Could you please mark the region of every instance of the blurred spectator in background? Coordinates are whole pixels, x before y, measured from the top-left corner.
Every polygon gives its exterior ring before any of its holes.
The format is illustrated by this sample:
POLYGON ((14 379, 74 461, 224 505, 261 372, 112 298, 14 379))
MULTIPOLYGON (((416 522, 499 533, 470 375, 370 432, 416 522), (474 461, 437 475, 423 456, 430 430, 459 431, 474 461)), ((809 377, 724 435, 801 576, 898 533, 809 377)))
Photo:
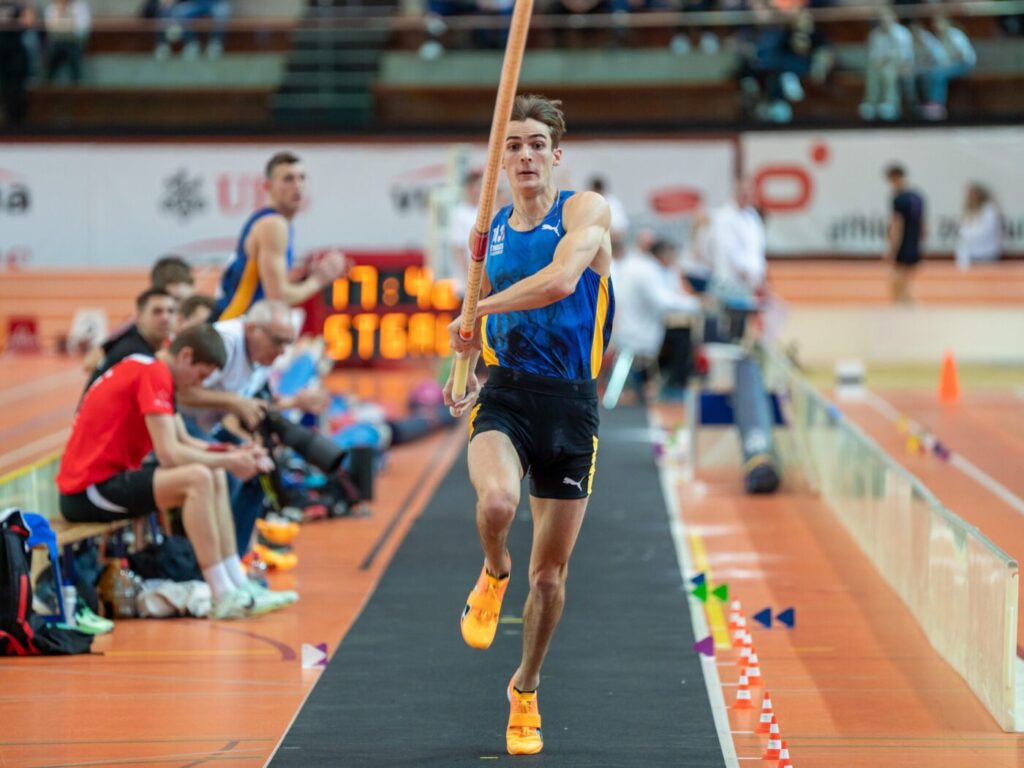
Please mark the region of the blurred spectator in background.
POLYGON ((76 84, 81 83, 83 55, 91 24, 90 10, 86 0, 52 0, 45 10, 44 23, 47 37, 46 48, 46 77, 48 81, 54 81, 61 70, 66 67, 72 82, 76 84))
POLYGON ((443 267, 444 274, 438 276, 452 279, 455 292, 460 297, 464 295, 470 259, 469 250, 469 238, 475 226, 481 191, 482 172, 473 170, 465 176, 463 183, 463 197, 452 209, 447 227, 448 250, 451 262, 443 267))
POLYGON ((216 300, 212 297, 199 294, 194 294, 181 303, 179 309, 179 331, 192 326, 209 322, 216 308, 216 300))
POLYGON ((162 257, 155 262, 150 273, 150 281, 152 287, 163 289, 180 302, 190 297, 194 291, 194 276, 192 268, 184 258, 174 255, 168 255, 162 257))
POLYGON ((913 101, 914 97, 913 81, 914 47, 912 35, 907 28, 899 24, 892 8, 883 8, 880 12, 878 24, 869 35, 865 80, 865 96, 859 108, 860 116, 866 120, 880 119, 889 121, 897 119, 901 111, 901 88, 913 101))
POLYGON ((1000 258, 1002 247, 1002 214, 987 188, 976 182, 967 186, 964 212, 959 224, 955 255, 957 265, 962 269, 968 269, 973 262, 995 262, 1000 258))
POLYGON ((805 96, 801 80, 809 78, 815 82, 823 82, 834 66, 835 57, 822 33, 816 29, 813 17, 808 11, 802 10, 791 17, 787 24, 771 26, 763 30, 759 37, 752 57, 746 58, 741 66, 741 90, 750 101, 754 101, 763 93, 766 99, 758 103, 755 112, 759 119, 779 123, 789 122, 792 118, 792 103, 802 101, 805 96))
POLYGON ((171 44, 179 40, 183 40, 182 57, 188 60, 198 59, 200 52, 200 46, 195 32, 189 21, 201 18, 208 18, 212 20, 212 27, 207 39, 206 54, 209 59, 217 59, 223 52, 223 41, 231 9, 229 0, 148 0, 142 15, 152 14, 167 20, 167 24, 154 52, 155 57, 160 60, 166 60, 171 55, 171 44))
POLYGON ((149 288, 138 296, 136 300, 137 317, 135 322, 116 335, 108 339, 101 347, 103 357, 91 374, 86 385, 86 390, 101 376, 118 363, 133 354, 139 354, 151 357, 171 340, 177 325, 177 302, 171 295, 161 288, 149 288))
MULTIPOLYGON (((931 53, 928 64, 919 68, 923 99, 922 118, 933 120, 944 120, 947 115, 946 107, 949 81, 966 75, 974 68, 977 59, 975 51, 967 35, 960 29, 952 25, 945 16, 936 16, 932 21, 933 35, 922 28, 920 32, 923 40, 929 40, 928 46, 931 53)), ((915 40, 919 34, 915 30, 915 40)))
POLYGON ((763 286, 767 270, 765 226, 756 204, 752 181, 748 177, 736 181, 731 199, 708 214, 698 215, 695 221, 693 236, 696 262, 709 268, 717 291, 747 295, 753 294, 763 286))
POLYGON ((621 244, 624 243, 630 224, 627 212, 623 203, 615 194, 609 191, 607 182, 603 177, 595 176, 588 181, 588 189, 603 196, 608 203, 610 215, 610 231, 612 242, 617 241, 621 244))
POLYGON ((892 211, 889 224, 886 249, 882 258, 892 264, 891 287, 893 299, 901 303, 911 302, 910 281, 913 270, 921 259, 921 244, 924 238, 924 200, 920 194, 909 189, 906 182, 906 171, 902 166, 895 164, 887 168, 885 174, 893 192, 892 211))
POLYGON ((24 122, 28 108, 27 83, 29 75, 29 59, 23 38, 24 32, 32 28, 36 20, 36 13, 30 4, 21 0, 0 0, 0 97, 7 124, 17 125, 24 122))
POLYGON ((666 240, 655 240, 652 244, 647 233, 643 233, 643 238, 634 244, 616 264, 613 278, 616 298, 616 321, 613 331, 613 344, 620 352, 627 351, 633 354, 634 385, 641 394, 650 367, 657 360, 665 335, 665 318, 674 313, 696 313, 700 306, 698 300, 684 292, 677 268, 678 249, 674 243, 666 240))

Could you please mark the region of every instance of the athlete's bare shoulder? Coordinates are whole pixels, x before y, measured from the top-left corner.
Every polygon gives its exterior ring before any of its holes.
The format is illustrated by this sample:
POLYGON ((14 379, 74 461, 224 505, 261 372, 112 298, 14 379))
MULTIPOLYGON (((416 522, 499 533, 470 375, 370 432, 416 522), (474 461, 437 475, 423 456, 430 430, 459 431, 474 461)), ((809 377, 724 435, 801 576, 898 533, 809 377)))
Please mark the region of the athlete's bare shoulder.
POLYGON ((598 193, 588 190, 573 194, 565 203, 563 209, 563 219, 566 231, 582 227, 601 226, 606 230, 610 229, 610 209, 606 200, 598 193))
POLYGON ((258 219, 253 225, 247 238, 246 248, 251 254, 253 246, 258 244, 263 249, 274 251, 283 251, 287 247, 288 235, 288 220, 279 213, 272 213, 258 219))

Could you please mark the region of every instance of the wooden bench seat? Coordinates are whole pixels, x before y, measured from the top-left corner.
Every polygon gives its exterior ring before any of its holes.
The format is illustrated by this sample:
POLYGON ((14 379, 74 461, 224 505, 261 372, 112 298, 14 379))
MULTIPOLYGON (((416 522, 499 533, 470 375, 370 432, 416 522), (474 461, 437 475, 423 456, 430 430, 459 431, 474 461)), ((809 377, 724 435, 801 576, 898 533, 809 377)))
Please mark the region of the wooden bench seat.
POLYGON ((128 520, 106 523, 74 523, 61 519, 54 518, 49 520, 50 525, 57 536, 58 546, 62 547, 95 537, 107 535, 124 528, 128 526, 132 521, 128 520))

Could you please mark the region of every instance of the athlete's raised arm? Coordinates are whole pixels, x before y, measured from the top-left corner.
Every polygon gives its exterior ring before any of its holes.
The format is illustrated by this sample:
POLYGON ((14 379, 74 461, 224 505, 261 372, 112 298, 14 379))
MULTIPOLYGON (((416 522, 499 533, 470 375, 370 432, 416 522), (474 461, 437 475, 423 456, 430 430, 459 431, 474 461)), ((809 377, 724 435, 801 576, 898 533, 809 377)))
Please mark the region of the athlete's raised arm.
POLYGON ((344 272, 345 264, 344 257, 337 253, 330 253, 315 265, 310 276, 299 282, 289 282, 287 273, 288 223, 283 215, 269 215, 257 221, 253 228, 250 242, 254 252, 250 257, 255 257, 266 298, 280 300, 291 306, 300 305, 317 292, 323 289, 344 272))

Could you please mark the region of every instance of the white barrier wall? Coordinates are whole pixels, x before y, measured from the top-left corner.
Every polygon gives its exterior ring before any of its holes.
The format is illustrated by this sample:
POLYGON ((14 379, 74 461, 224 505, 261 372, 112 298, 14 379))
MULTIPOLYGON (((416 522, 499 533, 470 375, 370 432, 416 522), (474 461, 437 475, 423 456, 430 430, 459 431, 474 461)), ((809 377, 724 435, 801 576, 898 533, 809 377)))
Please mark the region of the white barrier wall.
MULTIPOLYGON (((301 156, 307 165, 309 205, 296 221, 299 252, 331 245, 352 248, 421 248, 426 241, 428 192, 446 181, 450 145, 445 143, 287 144, 10 144, 0 147, 0 266, 121 268, 148 265, 159 255, 171 252, 216 262, 230 253, 247 214, 263 202, 262 168, 275 151, 288 148, 301 156)), ((696 204, 715 205, 725 200, 735 160, 734 144, 729 141, 572 141, 569 136, 557 177, 562 188, 579 188, 595 174, 603 175, 637 226, 653 224, 670 229, 696 204)), ((482 166, 484 146, 474 148, 473 163, 482 166)))
POLYGON ((945 129, 869 130, 822 132, 755 133, 742 135, 743 167, 755 180, 767 212, 768 251, 770 255, 814 253, 878 256, 882 252, 892 196, 882 172, 890 163, 900 163, 907 169, 910 186, 922 193, 926 202, 927 252, 952 252, 967 183, 980 181, 991 189, 1003 212, 1006 252, 1024 253, 1024 184, 1020 183, 1024 159, 1024 128, 986 128, 978 129, 945 129))

